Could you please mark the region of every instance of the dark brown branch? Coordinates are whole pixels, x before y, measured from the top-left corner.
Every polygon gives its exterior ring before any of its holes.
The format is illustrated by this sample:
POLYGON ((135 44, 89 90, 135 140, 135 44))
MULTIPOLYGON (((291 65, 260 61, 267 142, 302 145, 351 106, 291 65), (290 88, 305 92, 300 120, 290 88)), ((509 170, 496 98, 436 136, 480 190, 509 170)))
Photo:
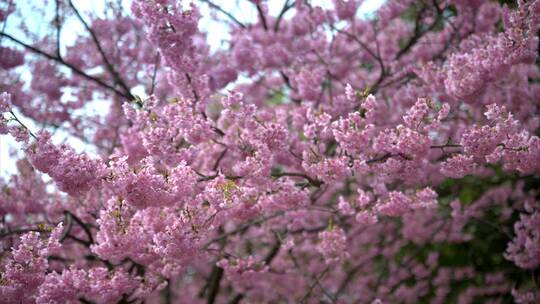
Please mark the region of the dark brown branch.
POLYGON ((223 268, 220 267, 216 265, 214 265, 210 276, 210 280, 208 286, 208 290, 209 290, 208 294, 207 303, 209 304, 213 304, 215 301, 220 288, 220 283, 223 276, 223 268))
MULTIPOLYGON (((207 291, 208 291, 207 303, 210 304, 214 303, 216 299, 219 292, 220 287, 220 283, 222 279, 224 271, 225 270, 214 263, 210 275, 206 283, 203 287, 199 293, 199 298, 203 298, 207 291)), ((227 242, 227 238, 221 238, 220 241, 220 251, 223 250, 227 242)), ((223 232, 223 228, 219 227, 218 231, 221 233, 223 232)))
POLYGON ((109 270, 115 269, 114 268, 114 266, 109 261, 101 259, 101 258, 94 254, 88 254, 87 256, 86 254, 84 258, 89 261, 95 261, 103 263, 107 268, 109 270))
POLYGON ((160 57, 159 52, 156 56, 153 73, 152 75, 151 82, 151 87, 149 95, 153 95, 155 88, 156 84, 156 80, 157 72, 159 65, 160 61, 160 57))
POLYGON ((49 232, 49 231, 45 229, 35 228, 28 228, 24 229, 18 229, 5 232, 0 234, 0 239, 16 234, 22 234, 30 232, 49 232))
POLYGON ((134 261, 130 258, 127 258, 126 261, 131 263, 131 265, 128 271, 130 273, 134 272, 137 276, 144 277, 146 271, 144 266, 134 261))
POLYGON ((211 127, 214 132, 221 136, 224 136, 225 134, 226 133, 217 127, 213 126, 211 127))
POLYGON ((66 238, 70 239, 86 247, 90 247, 91 243, 82 239, 79 238, 70 234, 68 234, 66 238))
POLYGON ((222 160, 225 156, 228 151, 228 150, 226 147, 220 154, 217 159, 213 167, 213 171, 216 171, 219 167, 219 165, 222 160))
POLYGON ((309 298, 315 287, 315 286, 319 285, 319 281, 326 275, 329 269, 330 268, 326 268, 320 275, 316 277, 315 281, 311 284, 306 293, 303 297, 300 302, 302 303, 306 303, 307 299, 309 298))
POLYGON ((59 242, 62 242, 67 238, 71 231, 73 226, 73 222, 71 214, 72 213, 66 212, 65 211, 64 215, 66 226, 63 231, 59 240, 59 242))
POLYGON ((256 7, 257 11, 263 27, 266 32, 268 29, 267 21, 266 20, 266 16, 265 18, 264 13, 260 4, 257 4, 256 7))
POLYGON ((290 3, 290 0, 287 0, 284 4, 281 11, 280 12, 274 25, 274 32, 276 32, 279 30, 279 26, 281 21, 282 20, 285 13, 294 6, 294 2, 290 3))
POLYGON ((56 29, 56 48, 57 56, 58 58, 62 58, 61 53, 61 45, 60 41, 61 27, 60 7, 60 0, 56 0, 55 13, 55 17, 54 21, 56 29))
MULTIPOLYGON (((263 261, 268 267, 272 261, 277 255, 279 252, 280 247, 281 249, 281 243, 280 239, 276 236, 276 241, 268 253, 265 257, 263 261)), ((235 304, 240 302, 245 296, 243 293, 238 293, 227 303, 231 304, 235 304)))
MULTIPOLYGON (((186 79, 192 90, 193 98, 194 96, 195 101, 199 101, 199 97, 194 85, 193 84, 192 79, 189 73, 186 72, 185 75, 186 79)), ((205 115, 204 112, 203 115, 205 115)))
POLYGON ((272 177, 278 178, 286 176, 295 177, 300 177, 305 179, 312 185, 316 187, 320 187, 323 183, 323 182, 312 178, 307 175, 302 173, 288 172, 283 172, 279 173, 276 173, 272 174, 272 177))
POLYGON ((241 225, 235 229, 229 232, 223 233, 211 240, 202 247, 204 248, 208 248, 208 246, 223 239, 228 237, 229 236, 244 232, 252 226, 255 225, 262 223, 270 219, 283 215, 286 212, 282 211, 279 211, 272 215, 267 216, 252 220, 241 225))
POLYGON ((390 153, 388 153, 384 155, 383 156, 368 160, 369 161, 366 161, 367 164, 379 162, 382 162, 393 156, 395 156, 390 153))
POLYGON ((12 116, 13 119, 22 127, 28 132, 30 136, 34 138, 36 140, 38 139, 36 135, 19 119, 13 110, 10 110, 9 112, 12 116))
POLYGON ((247 27, 230 13, 221 8, 220 6, 208 0, 201 0, 201 2, 207 3, 210 7, 214 8, 220 12, 228 17, 229 19, 242 28, 246 28, 247 27))
POLYGON ((449 147, 459 148, 463 147, 462 145, 458 144, 446 144, 442 145, 431 145, 430 148, 435 149, 441 149, 449 147))
MULTIPOLYGON (((294 91, 296 91, 292 86, 290 79, 284 72, 280 70, 279 72, 286 86, 290 89, 294 91)), ((292 101, 298 104, 302 101, 298 99, 291 98, 292 101)))
MULTIPOLYGON (((75 13, 77 17, 89 33, 105 64, 107 69, 113 78, 115 82, 119 84, 126 93, 126 95, 131 95, 130 90, 108 59, 96 35, 74 5, 71 0, 69 0, 68 3, 75 13)), ((129 99, 132 100, 133 98, 129 99)))
POLYGON ((79 297, 79 301, 84 304, 94 304, 94 302, 84 299, 86 298, 81 297, 80 299, 79 297))
POLYGON ((228 303, 229 304, 237 304, 244 298, 244 294, 238 294, 232 298, 228 303))
POLYGON ((384 79, 388 74, 386 71, 382 58, 374 52, 361 40, 355 35, 350 33, 345 30, 341 30, 331 25, 331 28, 339 33, 344 35, 353 40, 364 50, 372 57, 376 60, 381 70, 380 75, 378 79, 371 87, 371 92, 375 93, 378 87, 384 79))
POLYGON ((341 282, 335 295, 336 297, 340 295, 345 289, 347 286, 352 280, 356 274, 365 264, 365 262, 358 265, 357 265, 347 272, 345 279, 341 282))
POLYGON ((415 25, 414 32, 413 36, 409 39, 405 45, 396 55, 394 60, 398 60, 410 50, 418 41, 421 38, 427 33, 433 30, 439 23, 440 19, 443 15, 444 9, 439 8, 439 7, 435 0, 434 2, 437 13, 435 20, 429 26, 426 30, 422 30, 421 28, 423 24, 422 19, 423 15, 425 11, 425 6, 421 9, 415 21, 415 25))
POLYGON ((129 100, 133 100, 135 98, 129 92, 125 93, 118 90, 114 87, 108 84, 102 80, 96 77, 87 74, 83 71, 71 64, 65 61, 61 58, 59 58, 26 43, 21 41, 7 33, 0 33, 0 37, 5 37, 34 53, 42 56, 50 60, 52 60, 72 70, 76 74, 101 86, 129 100))
POLYGON ((88 225, 83 222, 76 216, 70 212, 69 211, 65 211, 65 213, 70 215, 77 224, 83 229, 86 234, 88 238, 88 242, 91 244, 95 243, 94 242, 92 234, 89 228, 88 229, 88 225))
POLYGON ((279 238, 277 237, 276 236, 276 241, 275 243, 265 257, 263 261, 264 261, 265 265, 267 265, 268 266, 271 262, 277 255, 278 254, 281 247, 281 242, 279 238))
POLYGON ((163 301, 164 304, 171 304, 173 299, 173 296, 171 286, 171 282, 168 278, 167 281, 167 286, 161 292, 161 294, 163 301))

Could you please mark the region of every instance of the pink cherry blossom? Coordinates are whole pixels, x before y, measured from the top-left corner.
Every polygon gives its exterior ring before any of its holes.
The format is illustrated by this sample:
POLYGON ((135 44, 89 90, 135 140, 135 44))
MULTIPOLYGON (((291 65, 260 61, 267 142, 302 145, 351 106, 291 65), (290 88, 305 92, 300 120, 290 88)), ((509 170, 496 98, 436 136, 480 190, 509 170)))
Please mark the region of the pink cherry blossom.
POLYGON ((311 1, 206 1, 150 0, 111 1, 88 12, 78 1, 59 0, 22 5, 17 1, 0 1, 0 153, 0 303, 488 303, 537 303, 540 298, 540 131, 540 71, 538 63, 540 0, 521 0, 511 4, 485 0, 387 1, 369 15, 365 10, 372 2, 355 0, 311 1))

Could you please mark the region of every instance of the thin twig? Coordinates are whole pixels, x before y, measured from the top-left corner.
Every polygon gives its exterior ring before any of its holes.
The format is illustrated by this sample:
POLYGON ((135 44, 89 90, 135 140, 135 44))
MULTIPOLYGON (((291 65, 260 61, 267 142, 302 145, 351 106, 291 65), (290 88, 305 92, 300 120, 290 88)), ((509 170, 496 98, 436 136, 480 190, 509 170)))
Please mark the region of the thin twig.
POLYGON ((108 84, 102 80, 96 77, 90 75, 81 70, 75 66, 65 61, 61 58, 59 58, 44 51, 28 44, 16 38, 9 34, 3 32, 0 33, 0 37, 5 37, 25 48, 30 51, 46 58, 57 62, 66 67, 70 68, 74 73, 79 75, 117 94, 118 95, 130 100, 132 100, 135 98, 128 92, 123 92, 108 84))
POLYGON ((278 32, 280 23, 283 18, 284 14, 290 9, 294 6, 294 2, 290 3, 290 0, 287 0, 281 10, 278 16, 274 25, 274 32, 278 32))
POLYGON ((55 17, 54 21, 56 29, 56 50, 57 56, 58 58, 62 58, 61 53, 61 45, 60 40, 61 30, 61 26, 60 7, 60 0, 56 0, 55 11, 55 17))
POLYGON ((24 128, 30 135, 32 137, 37 140, 38 139, 36 135, 23 123, 19 119, 13 111, 14 110, 10 110, 9 112, 13 117, 13 118, 16 122, 20 124, 20 126, 24 128))
POLYGON ((308 290, 301 300, 300 302, 302 303, 306 303, 306 301, 310 296, 314 289, 316 285, 317 286, 319 282, 327 273, 329 269, 329 267, 327 267, 315 280, 310 286, 308 289, 308 290))
POLYGON ((71 231, 73 226, 73 222, 72 218, 71 213, 67 212, 65 214, 64 212, 65 223, 66 221, 66 226, 63 231, 60 237, 59 242, 61 243, 67 238, 71 231))
POLYGON ((45 229, 35 228, 27 228, 25 229, 18 229, 5 232, 0 234, 0 239, 16 234, 22 234, 30 232, 41 232, 39 233, 45 232, 49 232, 49 231, 45 229))
POLYGON ((88 242, 91 244, 95 243, 94 242, 91 231, 85 223, 72 213, 68 211, 64 211, 69 214, 70 214, 74 221, 83 229, 86 234, 88 238, 88 242))
POLYGON ((307 175, 302 173, 290 172, 282 172, 280 173, 274 173, 273 172, 272 177, 276 178, 285 177, 283 176, 296 177, 300 177, 305 179, 312 185, 316 187, 320 187, 323 183, 323 182, 312 178, 307 175))
POLYGON ((114 67, 108 59, 95 33, 84 19, 78 10, 74 5, 71 0, 68 0, 69 5, 75 13, 77 17, 89 33, 105 64, 107 69, 113 78, 114 78, 115 82, 119 84, 126 93, 126 95, 131 95, 130 90, 118 73, 114 68, 114 67))
POLYGON ((263 27, 266 32, 268 29, 267 21, 266 20, 266 16, 265 18, 264 13, 260 4, 257 4, 256 7, 257 11, 263 27))
POLYGON ((206 3, 211 7, 215 8, 217 10, 228 17, 232 21, 239 26, 244 29, 246 26, 230 13, 226 11, 218 5, 208 0, 201 0, 201 2, 206 3))

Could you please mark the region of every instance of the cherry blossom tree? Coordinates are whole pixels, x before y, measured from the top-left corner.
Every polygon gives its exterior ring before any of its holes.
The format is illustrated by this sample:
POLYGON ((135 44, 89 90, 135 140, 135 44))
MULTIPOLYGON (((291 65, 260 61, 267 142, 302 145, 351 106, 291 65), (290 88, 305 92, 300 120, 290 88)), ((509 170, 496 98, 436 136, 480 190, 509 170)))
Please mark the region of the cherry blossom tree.
POLYGON ((245 20, 242 10, 230 11, 218 1, 134 0, 127 7, 123 1, 109 2, 103 14, 85 12, 72 0, 51 0, 38 3, 31 13, 16 0, 0 0, 0 133, 13 138, 21 145, 15 174, 0 178, 0 303, 539 303, 540 297, 540 74, 538 57, 540 1, 436 0, 388 0, 370 19, 358 15, 360 0, 307 1, 241 0, 237 4, 254 12, 255 20, 245 20), (228 33, 217 49, 210 44, 201 20, 214 20, 228 33), (62 41, 63 34, 72 31, 66 20, 75 20, 83 29, 70 44, 62 41), (49 20, 38 33, 28 25, 34 15, 49 20), (96 103, 107 104, 106 111, 90 112, 96 103), (282 5, 276 13, 268 9, 272 1, 282 5), (67 134, 69 141, 57 141, 57 134, 67 134), (85 144, 83 149, 72 144, 73 139, 85 144))

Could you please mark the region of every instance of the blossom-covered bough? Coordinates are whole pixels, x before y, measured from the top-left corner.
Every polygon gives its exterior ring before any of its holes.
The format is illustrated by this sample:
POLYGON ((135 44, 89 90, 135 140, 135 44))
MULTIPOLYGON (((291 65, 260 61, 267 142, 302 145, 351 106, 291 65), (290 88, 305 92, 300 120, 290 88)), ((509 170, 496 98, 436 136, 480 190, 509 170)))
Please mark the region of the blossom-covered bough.
POLYGON ((270 1, 241 0, 258 16, 253 23, 215 1, 133 0, 130 9, 112 1, 103 15, 84 14, 72 0, 45 1, 43 18, 53 18, 44 33, 34 33, 24 26, 25 12, 19 1, 1 0, 0 5, 0 133, 15 138, 22 146, 16 174, 0 179, 0 273, 0 303, 509 303, 538 303, 540 299, 540 93, 538 55, 540 1, 500 2, 484 0, 387 1, 370 20, 357 16, 360 0, 308 1, 281 0, 282 7, 274 13, 270 1), (214 18, 230 31, 225 43, 214 50, 208 43, 200 18, 214 18), (71 44, 61 42, 68 20, 76 20, 85 30, 71 44), (62 133, 93 148, 91 154, 56 138, 62 133), (109 112, 96 114, 88 109, 96 102, 108 102, 109 112))

